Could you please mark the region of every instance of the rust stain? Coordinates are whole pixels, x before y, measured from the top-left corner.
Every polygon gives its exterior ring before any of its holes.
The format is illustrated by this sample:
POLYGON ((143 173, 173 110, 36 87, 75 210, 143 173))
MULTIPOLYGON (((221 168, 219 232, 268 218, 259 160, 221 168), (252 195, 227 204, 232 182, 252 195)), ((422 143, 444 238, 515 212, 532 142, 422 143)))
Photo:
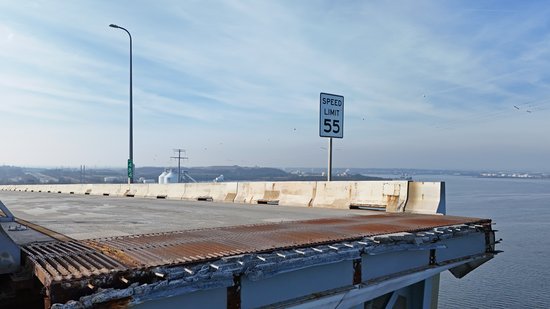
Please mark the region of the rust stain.
POLYGON ((51 230, 44 227, 16 217, 15 221, 20 224, 24 225, 30 228, 48 236, 54 239, 61 241, 72 241, 73 239, 65 235, 51 230))
POLYGON ((320 219, 315 219, 301 222, 305 225, 309 225, 328 224, 338 224, 349 223, 350 221, 350 219, 330 218, 324 218, 320 219))
POLYGON ((236 193, 230 192, 231 193, 227 193, 225 197, 224 202, 232 202, 234 201, 236 197, 236 193))
POLYGON ((467 223, 480 222, 484 219, 431 215, 401 214, 385 214, 365 216, 352 216, 341 218, 328 218, 311 220, 215 228, 199 230, 174 232, 96 239, 85 241, 89 246, 99 249, 104 254, 117 259, 123 262, 130 261, 129 266, 141 265, 149 267, 162 265, 197 262, 239 253, 265 252, 269 250, 299 247, 354 239, 383 234, 430 229, 436 227, 467 223))
POLYGON ((265 190, 263 198, 265 200, 275 200, 279 198, 280 192, 281 191, 271 190, 265 190))
POLYGON ((390 233, 394 232, 397 225, 384 224, 378 223, 370 223, 372 224, 362 225, 351 225, 343 227, 343 229, 348 231, 351 233, 362 233, 360 234, 366 233, 373 234, 390 233))
POLYGON ((390 209, 397 209, 398 204, 399 200, 399 195, 387 195, 386 198, 387 198, 386 205, 387 205, 386 207, 390 209))
POLYGON ((49 286, 53 282, 76 279, 122 270, 127 268, 123 261, 119 261, 111 256, 102 254, 102 253, 77 241, 64 242, 58 241, 50 241, 52 242, 35 243, 23 246, 22 250, 27 258, 34 266, 34 271, 37 277, 45 286, 49 286))
MULTIPOLYGON (((362 239, 364 237, 401 232, 410 232, 427 230, 437 227, 471 223, 480 224, 490 224, 490 220, 484 219, 434 215, 424 215, 397 213, 380 213, 382 214, 364 216, 358 215, 340 218, 328 218, 298 221, 191 230, 93 239, 82 241, 70 240, 31 244, 21 247, 27 258, 34 267, 34 272, 47 289, 50 285, 77 280, 86 280, 100 276, 113 276, 117 273, 165 265, 182 265, 213 260, 229 256, 251 253, 256 253, 362 239)), ((115 308, 113 303, 104 308, 115 308)), ((127 306, 123 301, 121 307, 127 306)))
POLYGON ((87 245, 98 250, 98 251, 103 253, 113 258, 130 267, 136 267, 140 265, 139 261, 137 261, 133 259, 124 252, 118 249, 111 248, 111 247, 93 242, 88 242, 87 245))

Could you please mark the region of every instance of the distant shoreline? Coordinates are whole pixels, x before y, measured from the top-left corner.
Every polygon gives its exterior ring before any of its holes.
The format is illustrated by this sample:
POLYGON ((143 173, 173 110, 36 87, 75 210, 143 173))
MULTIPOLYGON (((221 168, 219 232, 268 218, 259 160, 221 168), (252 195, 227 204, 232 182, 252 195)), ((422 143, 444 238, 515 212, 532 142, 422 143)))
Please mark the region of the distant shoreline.
MULTIPOLYGON (((223 181, 227 182, 250 181, 326 181, 326 168, 299 168, 246 167, 233 165, 234 166, 181 167, 181 175, 182 182, 189 182, 193 181, 202 182, 223 181)), ((0 166, 0 184, 67 184, 90 183, 127 183, 126 169, 121 168, 45 168, 6 166, 0 166)), ((414 181, 419 176, 458 176, 499 179, 550 179, 550 173, 530 172, 495 171, 469 171, 389 168, 333 168, 332 179, 336 181, 398 180, 405 181, 414 181)), ((137 167, 135 171, 135 183, 157 183, 159 175, 167 169, 160 167, 137 167)), ((171 168, 172 172, 177 174, 177 168, 171 168)))

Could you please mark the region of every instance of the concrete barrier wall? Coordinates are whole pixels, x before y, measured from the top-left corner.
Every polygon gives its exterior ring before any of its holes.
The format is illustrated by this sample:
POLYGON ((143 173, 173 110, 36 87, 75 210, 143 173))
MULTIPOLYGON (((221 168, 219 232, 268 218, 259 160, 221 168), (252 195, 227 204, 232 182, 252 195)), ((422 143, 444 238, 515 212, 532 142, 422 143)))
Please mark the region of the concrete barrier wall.
POLYGON ((62 185, 48 186, 44 186, 44 188, 40 189, 38 189, 38 187, 42 187, 42 185, 35 185, 27 186, 26 191, 27 189, 27 192, 31 191, 32 192, 38 192, 40 191, 45 192, 50 191, 56 193, 60 192, 66 194, 84 194, 83 191, 83 185, 78 184, 75 184, 71 185, 62 185))
POLYGON ((17 191, 63 193, 118 196, 126 196, 196 200, 202 198, 219 202, 229 202, 253 204, 263 203, 290 206, 315 207, 348 209, 352 207, 364 207, 384 210, 388 212, 431 213, 445 214, 445 187, 443 182, 374 181, 345 182, 336 181, 332 182, 254 182, 210 183, 164 184, 91 184, 51 185, 8 185, 0 186, 0 190, 17 191))
POLYGON ((156 198, 178 199, 180 200, 182 199, 186 189, 185 184, 172 184, 168 185, 160 184, 149 184, 148 186, 147 197, 156 198))
POLYGON ((446 214, 445 191, 445 182, 409 182, 409 186, 408 199, 405 207, 404 212, 414 213, 437 214, 446 214))
POLYGON ((332 208, 349 209, 351 201, 351 192, 353 185, 354 187, 355 182, 336 182, 317 182, 316 190, 313 199, 312 205, 315 207, 332 208))
POLYGON ((91 189, 99 190, 101 189, 96 187, 98 186, 91 186, 80 184, 77 184, 73 185, 64 185, 63 189, 62 190, 63 193, 68 192, 72 192, 72 194, 84 194, 91 189))
POLYGON ((148 195, 149 188, 149 184, 132 184, 126 187, 129 189, 126 191, 125 196, 143 197, 147 197, 148 195))
MULTIPOLYGON (((234 202, 239 203, 244 203, 257 204, 258 200, 262 200, 266 199, 265 193, 266 189, 266 182, 238 182, 237 193, 234 202)), ((275 196, 267 196, 267 198, 271 199, 275 198, 275 196)))
POLYGON ((234 202, 238 203, 261 204, 273 204, 287 206, 298 206, 311 207, 317 184, 316 182, 242 182, 237 184, 236 193, 234 202))
POLYGON ((120 194, 122 184, 95 184, 93 185, 83 185, 83 188, 81 189, 82 193, 81 194, 99 195, 100 196, 104 195, 113 196, 117 196, 117 194, 120 194))
POLYGON ((234 182, 229 182, 225 183, 191 183, 185 184, 185 192, 182 199, 196 200, 200 199, 216 201, 217 202, 234 202, 237 195, 238 183, 234 182))
POLYGON ((122 184, 119 186, 114 186, 114 189, 110 191, 110 195, 113 196, 122 197, 120 196, 125 196, 128 191, 129 191, 129 187, 128 184, 122 184))
POLYGON ((364 181, 362 182, 354 182, 351 188, 350 206, 365 207, 377 209, 378 208, 386 209, 387 212, 403 212, 403 210, 407 201, 408 181, 364 181))
MULTIPOLYGON (((146 197, 155 198, 167 198, 169 187, 161 184, 148 184, 148 189, 146 195, 146 197)), ((180 196, 180 199, 183 194, 183 192, 180 196)))
POLYGON ((313 201, 317 187, 317 182, 274 182, 266 186, 266 190, 264 195, 265 201, 272 196, 277 196, 278 205, 289 206, 296 206, 313 207, 313 201))
POLYGON ((407 201, 408 181, 360 181, 358 182, 317 182, 316 188, 312 204, 315 207, 322 207, 346 209, 354 207, 385 210, 391 212, 402 212, 407 201))

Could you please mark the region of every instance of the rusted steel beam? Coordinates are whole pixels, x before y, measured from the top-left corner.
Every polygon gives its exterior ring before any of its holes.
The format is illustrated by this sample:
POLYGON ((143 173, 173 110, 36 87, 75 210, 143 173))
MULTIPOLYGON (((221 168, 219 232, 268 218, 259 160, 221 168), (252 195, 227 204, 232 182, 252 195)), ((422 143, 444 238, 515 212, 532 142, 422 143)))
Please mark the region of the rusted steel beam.
POLYGON ((37 231, 54 239, 61 241, 69 241, 73 240, 73 239, 65 235, 51 230, 39 225, 19 218, 15 218, 15 221, 20 224, 24 225, 32 229, 37 231))
POLYGON ((179 264, 210 260, 232 255, 300 247, 340 241, 359 239, 363 237, 402 232, 413 232, 438 227, 459 224, 488 222, 484 219, 431 215, 391 214, 379 214, 381 215, 355 216, 289 222, 239 226, 161 233, 95 239, 84 241, 87 245, 100 251, 105 255, 110 256, 131 267, 150 267, 173 264, 179 264))
MULTIPOLYGON (((342 242, 358 241, 366 237, 402 232, 416 232, 441 227, 464 224, 480 225, 490 228, 490 220, 485 219, 432 215, 400 214, 382 214, 378 215, 355 216, 288 222, 238 226, 114 237, 77 241, 73 240, 36 243, 23 246, 22 249, 29 262, 34 265, 34 273, 44 286, 46 294, 54 302, 64 302, 90 293, 97 289, 106 287, 123 288, 135 282, 149 283, 166 279, 153 269, 159 266, 185 265, 205 262, 231 256, 253 253, 273 252, 279 250, 296 249, 342 242)), ((235 278, 235 284, 228 289, 228 306, 238 309, 240 305, 240 278, 235 278)), ((361 259, 354 261, 353 285, 361 282, 361 259)), ((436 263, 435 256, 431 257, 430 264, 436 263)))
POLYGON ((49 301, 64 301, 72 299, 77 296, 86 295, 86 291, 81 291, 81 286, 86 285, 82 283, 87 281, 89 277, 104 278, 106 287, 111 285, 109 277, 111 277, 118 272, 127 270, 127 267, 109 256, 104 255, 100 252, 75 241, 64 242, 60 241, 47 242, 30 244, 22 247, 27 262, 31 264, 35 275, 45 288, 45 293, 49 301))

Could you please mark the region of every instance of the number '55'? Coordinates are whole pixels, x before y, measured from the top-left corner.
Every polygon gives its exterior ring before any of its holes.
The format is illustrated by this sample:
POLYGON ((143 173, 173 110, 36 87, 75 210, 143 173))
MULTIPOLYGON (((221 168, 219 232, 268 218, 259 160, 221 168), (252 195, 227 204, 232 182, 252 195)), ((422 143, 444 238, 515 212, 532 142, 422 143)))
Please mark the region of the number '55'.
POLYGON ((333 119, 324 119, 324 122, 323 127, 324 125, 323 131, 327 133, 331 132, 331 131, 336 134, 340 131, 340 129, 339 120, 333 119))

